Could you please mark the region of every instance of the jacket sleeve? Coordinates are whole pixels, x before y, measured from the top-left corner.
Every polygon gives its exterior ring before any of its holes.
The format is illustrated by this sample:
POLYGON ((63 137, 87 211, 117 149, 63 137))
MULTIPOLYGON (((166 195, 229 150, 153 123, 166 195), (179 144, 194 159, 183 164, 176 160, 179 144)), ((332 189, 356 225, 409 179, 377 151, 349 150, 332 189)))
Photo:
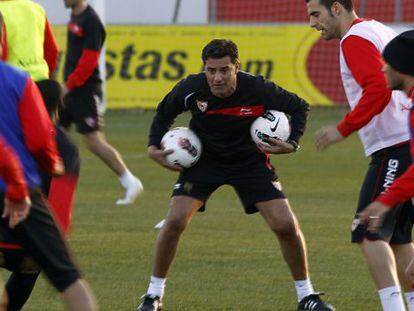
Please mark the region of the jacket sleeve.
POLYGON ((84 85, 89 78, 94 72, 96 67, 98 66, 100 53, 104 42, 104 30, 102 29, 102 25, 98 19, 91 19, 84 25, 84 37, 85 35, 83 50, 80 58, 77 64, 75 69, 68 77, 66 83, 67 88, 70 90, 80 86, 84 85))
POLYGON ((14 151, 6 144, 4 140, 0 138, 0 151, 2 156, 0 158, 0 174, 5 182, 6 186, 6 198, 12 201, 19 201, 25 198, 28 194, 28 190, 23 173, 23 170, 20 162, 14 151))
MULTIPOLYGON (((185 102, 186 98, 185 93, 186 87, 185 88, 186 80, 183 80, 175 86, 171 92, 169 92, 159 104, 158 106, 150 128, 149 141, 148 146, 154 145, 159 147, 161 140, 163 136, 170 128, 175 120, 176 116, 188 109, 185 102)), ((188 93, 191 94, 191 91, 188 93)))
POLYGON ((373 117, 382 112, 390 101, 392 92, 388 87, 385 76, 382 72, 383 62, 381 55, 377 48, 369 41, 358 36, 352 35, 344 40, 341 45, 343 54, 347 65, 351 71, 354 78, 362 89, 362 96, 358 103, 351 112, 349 112, 337 126, 338 131, 345 137, 358 130, 370 122, 373 117))
POLYGON ((53 174, 56 165, 62 162, 58 154, 55 139, 55 130, 47 112, 40 92, 34 82, 29 77, 28 79, 23 94, 20 100, 18 112, 26 145, 28 149, 34 157, 39 165, 46 173, 53 174))
POLYGON ((277 110, 285 113, 290 116, 291 132, 289 139, 295 141, 299 143, 300 138, 303 136, 306 126, 309 110, 309 104, 304 100, 295 94, 284 89, 278 86, 270 81, 265 81, 264 101, 266 110, 277 110))

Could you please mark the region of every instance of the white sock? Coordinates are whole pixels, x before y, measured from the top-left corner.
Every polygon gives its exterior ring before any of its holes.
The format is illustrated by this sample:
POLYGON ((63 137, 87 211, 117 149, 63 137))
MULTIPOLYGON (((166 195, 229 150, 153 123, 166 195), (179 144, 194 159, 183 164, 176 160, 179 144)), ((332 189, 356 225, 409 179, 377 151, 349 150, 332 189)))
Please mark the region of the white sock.
POLYGON ((149 286, 147 292, 147 294, 153 296, 157 296, 161 298, 165 295, 164 294, 166 283, 166 278, 161 278, 153 276, 151 276, 151 278, 149 286))
POLYGON ((391 286, 393 287, 389 287, 378 290, 383 310, 384 311, 406 311, 402 296, 400 288, 397 286, 391 286))
POLYGON ((405 298, 408 308, 409 311, 414 311, 414 291, 410 292, 406 292, 405 294, 405 298))
POLYGON ((127 169, 119 178, 121 183, 124 188, 126 188, 132 183, 135 181, 135 176, 127 169))
POLYGON ((305 297, 310 295, 314 293, 314 290, 311 282, 310 279, 308 279, 304 280, 294 281, 297 293, 298 298, 298 302, 299 302, 305 297))

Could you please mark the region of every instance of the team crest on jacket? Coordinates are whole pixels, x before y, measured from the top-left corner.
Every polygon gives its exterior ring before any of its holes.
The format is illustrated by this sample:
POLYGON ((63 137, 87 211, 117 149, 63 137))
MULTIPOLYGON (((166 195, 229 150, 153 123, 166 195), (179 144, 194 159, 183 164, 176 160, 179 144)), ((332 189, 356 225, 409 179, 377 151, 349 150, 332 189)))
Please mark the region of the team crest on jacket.
POLYGON ((197 100, 197 105, 199 109, 201 112, 205 112, 206 111, 208 107, 208 103, 205 101, 201 101, 197 100))

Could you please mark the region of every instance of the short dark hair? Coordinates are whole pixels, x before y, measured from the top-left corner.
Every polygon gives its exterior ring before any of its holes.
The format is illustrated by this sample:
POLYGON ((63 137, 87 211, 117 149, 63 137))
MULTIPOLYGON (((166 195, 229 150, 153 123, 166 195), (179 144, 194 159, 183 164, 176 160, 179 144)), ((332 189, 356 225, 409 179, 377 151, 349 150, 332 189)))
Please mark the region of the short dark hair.
POLYGON ((226 39, 215 39, 211 41, 203 48, 201 57, 204 64, 208 58, 219 59, 228 56, 230 57, 233 64, 238 64, 239 62, 238 48, 236 44, 232 40, 226 39))
MULTIPOLYGON (((351 0, 319 0, 319 3, 326 7, 329 11, 334 3, 337 2, 339 3, 349 12, 353 11, 354 9, 353 1, 351 0)), ((305 0, 306 2, 307 3, 311 1, 312 0, 305 0)))

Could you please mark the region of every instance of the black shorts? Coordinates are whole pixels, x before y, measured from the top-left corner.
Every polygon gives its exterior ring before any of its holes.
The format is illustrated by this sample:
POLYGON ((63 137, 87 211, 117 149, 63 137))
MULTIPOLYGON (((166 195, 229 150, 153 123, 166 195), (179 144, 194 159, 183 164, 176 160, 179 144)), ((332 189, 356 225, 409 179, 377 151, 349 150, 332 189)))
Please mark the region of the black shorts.
POLYGON ((360 243, 365 238, 372 240, 383 240, 388 241, 392 244, 406 244, 412 241, 411 233, 414 221, 414 209, 410 200, 395 207, 391 212, 387 214, 380 232, 375 234, 366 230, 366 226, 360 224, 356 216, 378 197, 380 193, 390 186, 394 180, 405 172, 412 162, 408 143, 395 147, 391 147, 383 149, 374 153, 371 161, 361 189, 357 210, 352 226, 352 242, 360 243))
POLYGON ((60 114, 59 125, 65 128, 69 128, 73 122, 77 127, 77 131, 82 134, 88 134, 99 130, 102 126, 103 119, 99 112, 98 107, 102 100, 102 95, 101 84, 90 84, 71 90, 64 98, 64 106, 60 114))
MULTIPOLYGON (((32 206, 28 218, 13 229, 8 228, 8 219, 1 219, 0 224, 0 239, 2 246, 0 250, 1 258, 0 263, 4 267, 13 271, 28 273, 27 269, 34 271, 39 267, 46 275, 53 285, 58 291, 62 292, 73 283, 80 278, 80 273, 73 261, 67 245, 63 237, 46 205, 47 204, 40 192, 37 190, 31 192, 31 197, 32 206), (7 245, 17 245, 21 246, 22 250, 8 248, 7 245), (30 262, 31 258, 37 265, 30 262)), ((4 193, 0 193, 0 208, 2 213, 4 206, 4 193)))
MULTIPOLYGON (((257 212, 256 203, 277 199, 284 199, 285 197, 273 167, 267 162, 262 161, 253 163, 241 164, 223 165, 216 161, 204 159, 202 158, 196 165, 182 172, 174 186, 172 196, 181 195, 189 196, 197 199, 206 202, 211 194, 219 187, 226 184, 232 186, 236 191, 244 207, 245 213, 252 214, 257 212)), ((205 206, 203 206, 200 211, 204 210, 205 206)))

